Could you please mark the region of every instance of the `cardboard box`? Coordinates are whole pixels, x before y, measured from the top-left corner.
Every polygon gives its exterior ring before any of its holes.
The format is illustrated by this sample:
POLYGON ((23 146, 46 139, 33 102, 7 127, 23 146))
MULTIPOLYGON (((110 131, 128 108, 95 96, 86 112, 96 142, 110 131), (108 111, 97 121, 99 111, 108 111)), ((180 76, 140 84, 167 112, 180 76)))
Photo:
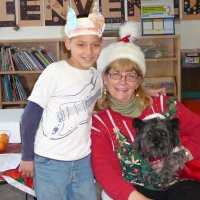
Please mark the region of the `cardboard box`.
POLYGON ((9 143, 21 143, 21 138, 20 127, 21 117, 23 113, 24 109, 0 109, 0 134, 5 132, 9 134, 10 134, 9 143))

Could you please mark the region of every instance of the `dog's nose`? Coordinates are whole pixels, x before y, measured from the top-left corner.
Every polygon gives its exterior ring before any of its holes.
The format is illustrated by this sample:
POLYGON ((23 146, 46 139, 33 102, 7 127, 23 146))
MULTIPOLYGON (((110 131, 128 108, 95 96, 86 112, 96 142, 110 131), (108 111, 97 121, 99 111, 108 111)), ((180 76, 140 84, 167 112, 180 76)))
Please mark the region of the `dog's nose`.
POLYGON ((155 146, 159 146, 160 142, 157 138, 154 142, 155 146))

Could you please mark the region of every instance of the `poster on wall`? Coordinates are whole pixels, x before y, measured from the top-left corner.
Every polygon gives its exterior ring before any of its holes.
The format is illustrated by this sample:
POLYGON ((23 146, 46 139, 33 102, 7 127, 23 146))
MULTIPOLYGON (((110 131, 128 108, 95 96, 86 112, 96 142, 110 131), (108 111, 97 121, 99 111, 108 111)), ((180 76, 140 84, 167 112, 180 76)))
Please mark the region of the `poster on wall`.
POLYGON ((16 21, 15 6, 15 0, 1 0, 0 13, 0 27, 11 27, 16 25, 16 21))
POLYGON ((18 22, 20 25, 21 26, 43 26, 44 24, 44 7, 43 0, 19 0, 18 7, 18 13, 19 19, 18 17, 18 22))
MULTIPOLYGON (((141 17, 140 18, 141 2, 140 0, 127 0, 127 10, 128 20, 140 21, 141 17)), ((178 20, 180 19, 180 5, 179 0, 174 0, 174 18, 178 20)))
POLYGON ((174 1, 172 0, 159 0, 155 1, 149 0, 142 0, 141 3, 141 11, 142 31, 142 35, 154 35, 171 34, 175 34, 174 19, 174 1))
POLYGON ((182 20, 200 20, 200 0, 182 0, 182 20))
POLYGON ((141 3, 141 18, 173 18, 174 16, 174 1, 172 0, 142 0, 141 3))

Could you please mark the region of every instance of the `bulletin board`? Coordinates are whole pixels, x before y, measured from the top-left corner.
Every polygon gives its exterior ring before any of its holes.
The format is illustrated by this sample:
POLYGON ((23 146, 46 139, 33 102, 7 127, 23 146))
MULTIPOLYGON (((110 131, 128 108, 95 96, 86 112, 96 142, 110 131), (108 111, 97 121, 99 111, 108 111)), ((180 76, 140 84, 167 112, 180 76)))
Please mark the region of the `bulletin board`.
POLYGON ((141 13, 142 31, 142 35, 162 35, 162 34, 166 35, 171 34, 175 34, 174 17, 174 1, 172 0, 159 0, 155 1, 151 0, 145 0, 141 1, 141 13))
POLYGON ((200 0, 182 0, 182 20, 200 20, 200 0))

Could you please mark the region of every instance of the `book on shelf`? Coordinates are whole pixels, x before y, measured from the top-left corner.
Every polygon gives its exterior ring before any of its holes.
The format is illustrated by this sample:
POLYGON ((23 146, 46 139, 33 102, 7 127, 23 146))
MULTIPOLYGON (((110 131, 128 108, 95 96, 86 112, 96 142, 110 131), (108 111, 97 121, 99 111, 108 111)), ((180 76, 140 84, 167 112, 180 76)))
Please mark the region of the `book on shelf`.
POLYGON ((16 70, 20 71, 25 69, 22 68, 22 66, 18 58, 15 54, 12 54, 13 62, 14 60, 16 70))
POLYGON ((26 50, 22 52, 27 59, 31 66, 32 70, 38 70, 39 69, 37 65, 33 60, 26 50))
POLYGON ((19 101, 23 101, 27 100, 27 95, 24 89, 20 80, 20 77, 17 75, 13 75, 5 74, 2 79, 3 85, 4 86, 3 91, 3 100, 8 102, 19 101))
POLYGON ((11 48, 8 48, 9 57, 10 61, 10 68, 13 72, 15 69, 14 64, 12 56, 11 48))
POLYGON ((11 101, 13 100, 12 95, 12 93, 10 83, 8 77, 8 75, 4 75, 3 77, 6 94, 5 95, 5 100, 10 102, 11 101))
POLYGON ((48 65, 56 61, 52 53, 44 48, 40 48, 36 49, 37 48, 25 49, 21 49, 14 47, 3 45, 1 47, 0 45, 1 50, 0 59, 0 71, 12 71, 16 70, 21 71, 41 70, 45 69, 48 65))
POLYGON ((33 53, 31 49, 29 49, 25 52, 27 52, 31 59, 32 59, 33 63, 35 63, 36 67, 37 65, 36 69, 41 70, 45 69, 44 68, 37 59, 36 57, 35 59, 35 55, 34 57, 33 53))
POLYGON ((1 60, 0 69, 2 71, 9 71, 13 70, 14 65, 13 67, 12 65, 13 63, 11 58, 12 58, 10 54, 10 46, 9 46, 3 45, 5 46, 1 46, 1 50, 0 59, 1 60))
POLYGON ((46 67, 45 63, 43 62, 38 54, 35 50, 32 50, 31 52, 32 54, 38 62, 39 62, 43 69, 47 68, 46 67))
POLYGON ((22 66, 23 65, 24 70, 32 70, 30 65, 29 64, 29 63, 22 53, 21 51, 18 51, 16 54, 19 59, 21 62, 22 64, 23 62, 22 66))
POLYGON ((56 60, 52 53, 44 48, 42 48, 41 51, 45 57, 49 60, 50 63, 55 62, 56 62, 56 60))

